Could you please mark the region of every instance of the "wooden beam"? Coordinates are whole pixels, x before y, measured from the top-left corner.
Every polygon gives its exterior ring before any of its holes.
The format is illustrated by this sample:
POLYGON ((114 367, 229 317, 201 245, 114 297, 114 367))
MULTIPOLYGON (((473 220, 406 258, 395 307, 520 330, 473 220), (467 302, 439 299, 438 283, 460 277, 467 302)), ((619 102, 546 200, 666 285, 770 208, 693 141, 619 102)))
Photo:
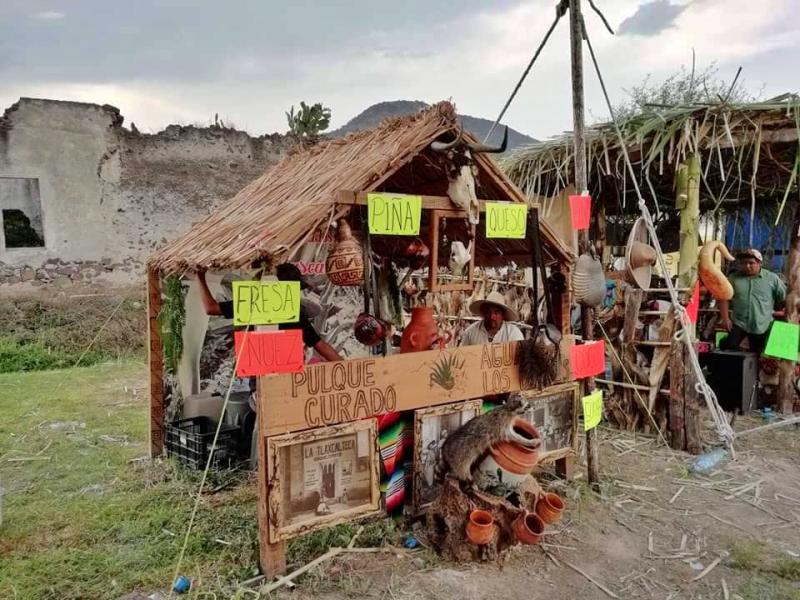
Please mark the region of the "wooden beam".
POLYGON ((697 377, 693 368, 686 368, 691 364, 688 350, 685 343, 681 342, 685 377, 684 382, 684 413, 686 444, 686 450, 690 453, 696 455, 702 453, 702 434, 703 428, 701 418, 701 408, 699 394, 696 388, 697 377))
MULTIPOLYGON (((452 202, 448 196, 440 196, 422 195, 422 206, 423 210, 435 210, 456 212, 460 212, 463 210, 452 202)), ((354 205, 363 206, 367 205, 367 200, 368 192, 360 192, 340 190, 337 195, 337 199, 336 203, 340 205, 354 205)), ((501 201, 502 200, 479 200, 480 211, 485 213, 485 202, 501 201)))
POLYGON ((150 452, 151 458, 159 457, 163 452, 164 436, 164 385, 163 376, 164 370, 163 349, 159 326, 157 319, 162 305, 160 275, 157 270, 148 268, 147 275, 148 346, 148 361, 150 380, 150 452))
MULTIPOLYGON (((256 426, 258 431, 256 442, 258 446, 258 464, 256 468, 257 472, 258 500, 257 509, 259 544, 259 561, 262 573, 267 581, 286 572, 286 564, 287 544, 285 540, 274 543, 270 543, 270 527, 269 500, 271 484, 268 480, 267 473, 268 440, 266 434, 264 411, 259 407, 256 426)), ((257 385, 257 396, 259 404, 263 406, 261 381, 257 385)))

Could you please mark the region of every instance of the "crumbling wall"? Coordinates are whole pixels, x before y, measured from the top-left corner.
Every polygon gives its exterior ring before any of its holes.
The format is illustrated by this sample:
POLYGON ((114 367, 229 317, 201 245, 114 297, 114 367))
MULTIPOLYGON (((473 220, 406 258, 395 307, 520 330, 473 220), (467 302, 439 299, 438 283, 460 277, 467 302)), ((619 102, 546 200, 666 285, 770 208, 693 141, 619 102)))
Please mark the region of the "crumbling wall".
POLYGON ((278 134, 251 138, 247 133, 219 126, 203 128, 172 125, 153 135, 122 127, 123 118, 114 106, 24 98, 5 111, 0 123, 0 178, 25 178, 37 181, 41 206, 39 215, 45 245, 41 247, 6 248, 0 236, 0 285, 33 285, 96 281, 124 284, 137 280, 149 253, 180 234, 277 162, 291 146, 291 141, 278 134))

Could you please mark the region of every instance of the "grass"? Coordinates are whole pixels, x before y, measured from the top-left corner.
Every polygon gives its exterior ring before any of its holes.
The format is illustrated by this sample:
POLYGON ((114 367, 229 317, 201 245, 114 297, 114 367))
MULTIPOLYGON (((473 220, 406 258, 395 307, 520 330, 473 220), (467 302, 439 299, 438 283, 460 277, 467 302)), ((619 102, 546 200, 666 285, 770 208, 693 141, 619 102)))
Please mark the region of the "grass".
POLYGON ((85 297, 27 298, 11 298, 0 300, 0 369, 0 373, 52 369, 73 366, 80 360, 80 365, 85 366, 109 360, 144 355, 145 312, 143 295, 138 290, 125 293, 85 297))
POLYGON ((800 580, 800 561, 779 553, 774 549, 763 543, 750 540, 739 540, 731 547, 730 566, 734 569, 747 572, 748 577, 744 584, 737 589, 737 593, 745 600, 800 600, 800 589, 797 584, 800 580))
MULTIPOLYGON (((148 426, 145 367, 140 363, 125 361, 80 368, 0 375, 0 480, 5 491, 0 532, 0 598, 37 599, 115 599, 134 590, 148 593, 169 588, 201 475, 167 461, 155 464, 139 459, 147 455, 148 426), (43 456, 48 460, 8 461, 43 456)), ((255 481, 251 473, 210 473, 206 491, 228 484, 223 490, 203 496, 181 571, 193 580, 192 592, 184 597, 234 597, 238 583, 256 575, 258 553, 255 481)), ((347 544, 358 527, 349 523, 289 541, 289 568, 299 566, 324 553, 329 546, 347 544)), ((400 532, 389 519, 366 524, 357 545, 399 544, 400 532)))

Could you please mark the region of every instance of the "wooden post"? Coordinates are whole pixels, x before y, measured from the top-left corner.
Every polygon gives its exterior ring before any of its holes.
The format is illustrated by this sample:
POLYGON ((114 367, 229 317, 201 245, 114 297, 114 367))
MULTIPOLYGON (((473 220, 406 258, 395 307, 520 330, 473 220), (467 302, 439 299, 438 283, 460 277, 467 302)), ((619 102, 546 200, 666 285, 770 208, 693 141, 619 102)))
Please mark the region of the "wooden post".
POLYGON ((670 433, 670 444, 673 449, 681 451, 685 449, 685 439, 684 398, 685 368, 684 357, 685 345, 683 341, 673 340, 671 347, 670 364, 670 399, 668 415, 668 426, 670 433))
POLYGON ((148 360, 150 383, 150 455, 152 459, 163 454, 164 436, 164 387, 163 376, 164 372, 163 349, 159 326, 157 321, 162 305, 160 278, 159 270, 148 268, 147 275, 148 343, 148 360))
POLYGON ((259 561, 262 573, 267 581, 286 572, 286 551, 287 545, 285 541, 270 543, 269 529, 270 517, 269 513, 271 485, 268 478, 268 440, 263 416, 265 412, 264 406, 265 400, 260 379, 257 383, 257 432, 258 456, 257 473, 258 499, 257 514, 259 529, 259 561))
MULTIPOLYGON (((581 193, 588 189, 586 146, 584 134, 584 105, 582 53, 583 27, 580 0, 569 0, 572 79, 574 147, 575 151, 574 163, 576 192, 581 193)), ((588 482, 595 487, 599 484, 599 461, 597 435, 597 431, 595 427, 586 433, 588 482)), ((582 327, 584 340, 592 340, 593 334, 592 307, 582 306, 582 327)), ((588 232, 583 229, 579 235, 579 249, 581 253, 588 251, 590 247, 588 232)), ((593 378, 587 378, 583 384, 586 395, 595 389, 593 378)))
MULTIPOLYGON (((786 321, 795 324, 800 323, 800 201, 796 205, 789 253, 785 270, 787 282, 787 292, 785 306, 786 321)), ((781 360, 779 366, 779 382, 777 402, 779 410, 783 413, 788 414, 794 412, 795 396, 794 384, 795 374, 795 362, 781 360)))
MULTIPOLYGON (((702 451, 702 431, 701 410, 699 393, 696 388, 697 378, 694 369, 689 368, 685 368, 684 373, 684 412, 685 432, 686 450, 692 454, 700 454, 702 451)), ((689 350, 684 342, 682 344, 682 352, 683 364, 687 366, 691 364, 689 354, 689 350)))

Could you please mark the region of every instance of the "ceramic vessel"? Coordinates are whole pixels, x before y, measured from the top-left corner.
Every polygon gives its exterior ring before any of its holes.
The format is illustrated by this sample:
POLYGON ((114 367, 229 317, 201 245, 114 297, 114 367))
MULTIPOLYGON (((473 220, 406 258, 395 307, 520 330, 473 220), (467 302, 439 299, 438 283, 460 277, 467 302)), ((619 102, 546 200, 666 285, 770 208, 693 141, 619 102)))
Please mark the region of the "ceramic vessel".
POLYGON ((719 251, 724 259, 729 261, 736 260, 721 241, 714 240, 705 244, 699 252, 699 276, 703 284, 716 300, 730 300, 733 296, 733 287, 723 272, 714 262, 715 251, 719 251))
POLYGON ((402 335, 401 342, 401 352, 414 352, 430 350, 432 346, 437 340, 439 336, 438 331, 438 327, 434 320, 432 307, 417 307, 412 309, 411 320, 405 328, 402 335))
POLYGON ((382 342, 388 334, 389 329, 383 321, 368 313, 360 313, 357 318, 354 325, 354 335, 359 342, 367 346, 374 346, 382 342))
POLYGON ((564 507, 563 501, 556 493, 545 493, 538 499, 536 506, 536 513, 546 525, 558 522, 562 518, 564 507))
POLYGON ((350 227, 346 220, 340 219, 338 223, 337 238, 337 243, 330 251, 326 260, 326 273, 329 279, 334 285, 343 286, 357 286, 364 283, 364 274, 363 251, 360 245, 354 238, 350 227))
POLYGON ((469 541, 474 544, 479 545, 485 545, 490 543, 493 539, 496 528, 493 517, 488 512, 481 510, 475 510, 470 513, 466 529, 466 534, 469 541))
POLYGON ((539 542, 545 528, 545 524, 539 516, 535 513, 526 512, 522 514, 513 522, 512 527, 516 538, 520 543, 531 545, 539 542))

